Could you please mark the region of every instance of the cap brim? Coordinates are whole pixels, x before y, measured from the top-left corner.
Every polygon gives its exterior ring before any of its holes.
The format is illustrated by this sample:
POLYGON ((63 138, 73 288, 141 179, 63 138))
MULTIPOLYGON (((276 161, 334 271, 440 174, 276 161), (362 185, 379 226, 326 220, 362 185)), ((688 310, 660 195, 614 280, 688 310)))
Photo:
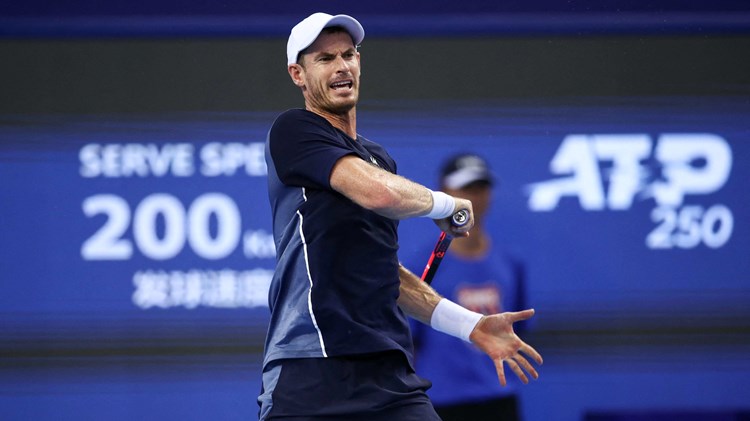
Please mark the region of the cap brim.
POLYGON ((491 173, 484 169, 472 168, 463 168, 445 176, 442 180, 444 187, 452 189, 460 189, 476 182, 485 182, 489 184, 493 184, 494 180, 491 173))

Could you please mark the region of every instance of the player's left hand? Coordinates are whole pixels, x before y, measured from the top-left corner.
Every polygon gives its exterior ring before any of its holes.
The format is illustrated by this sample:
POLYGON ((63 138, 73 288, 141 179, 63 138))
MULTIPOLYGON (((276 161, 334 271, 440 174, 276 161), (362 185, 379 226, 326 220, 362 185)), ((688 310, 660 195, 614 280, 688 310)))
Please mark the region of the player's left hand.
POLYGON ((536 380, 539 376, 534 366, 526 359, 530 357, 540 366, 543 362, 541 355, 532 347, 519 338, 513 330, 513 323, 531 318, 534 314, 534 309, 530 309, 517 312, 508 312, 484 316, 478 323, 470 335, 470 340, 490 357, 494 362, 501 386, 507 386, 503 363, 507 364, 524 384, 529 384, 529 375, 536 380))

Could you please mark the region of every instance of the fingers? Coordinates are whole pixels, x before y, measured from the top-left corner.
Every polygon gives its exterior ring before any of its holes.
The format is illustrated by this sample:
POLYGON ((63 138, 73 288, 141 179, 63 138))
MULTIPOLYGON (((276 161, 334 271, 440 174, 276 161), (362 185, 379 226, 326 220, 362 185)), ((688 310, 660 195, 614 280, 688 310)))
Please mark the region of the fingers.
POLYGON ((464 230, 464 228, 452 227, 451 225, 450 230, 450 232, 451 236, 456 237, 467 237, 471 234, 469 232, 464 230))
POLYGON ((539 365, 543 365, 543 358, 534 348, 519 339, 513 332, 511 326, 515 322, 529 319, 534 316, 534 309, 529 309, 517 312, 511 312, 488 316, 487 320, 493 320, 495 324, 490 324, 485 333, 497 341, 492 344, 498 346, 500 342, 504 342, 506 349, 501 349, 490 346, 482 349, 489 354, 499 358, 493 360, 502 387, 507 384, 504 371, 503 362, 507 363, 515 375, 525 384, 529 384, 529 376, 534 379, 538 379, 539 375, 537 371, 527 358, 531 359, 539 365))
POLYGON ((504 372, 503 363, 504 361, 519 379, 525 384, 529 384, 529 375, 535 380, 539 378, 539 374, 532 364, 521 354, 523 353, 533 359, 536 363, 541 365, 544 362, 541 356, 534 348, 523 342, 520 348, 516 353, 505 359, 499 358, 493 361, 495 365, 501 385, 505 387, 507 383, 504 372))
POLYGON ((440 229, 453 237, 468 237, 469 235, 468 229, 466 226, 460 227, 456 227, 451 224, 451 217, 446 218, 433 220, 440 229))
POLYGON ((528 373, 530 374, 532 378, 536 380, 540 377, 537 372, 533 366, 521 355, 517 354, 518 355, 513 356, 511 361, 519 368, 513 370, 519 378, 525 383, 523 384, 528 384, 528 379, 525 374, 521 369, 519 365, 528 373))
POLYGON ((527 309, 522 311, 516 312, 510 312, 509 311, 508 316, 512 324, 513 323, 529 319, 534 316, 536 310, 532 309, 527 309))
POLYGON ((505 360, 499 359, 495 361, 495 364, 501 386, 506 386, 507 382, 505 376, 503 366, 503 361, 507 364, 517 377, 525 384, 529 384, 529 375, 535 380, 539 378, 539 375, 535 368, 519 353, 505 360))
POLYGON ((537 364, 542 365, 543 363, 543 359, 541 355, 532 347, 524 342, 523 342, 518 352, 522 352, 533 359, 537 364))
MULTIPOLYGON (((528 384, 529 380, 527 376, 516 361, 513 356, 511 359, 506 360, 506 362, 511 369, 516 375, 524 384, 528 384)), ((522 356, 519 360, 524 360, 522 356)))
POLYGON ((498 359, 493 361, 496 369, 501 386, 505 387, 507 384, 505 374, 504 372, 503 361, 502 359, 498 359))
POLYGON ((451 219, 452 230, 456 236, 463 236, 474 226, 474 214, 472 204, 469 200, 456 197, 453 197, 455 201, 455 210, 457 211, 455 215, 463 211, 463 218, 459 218, 460 222, 451 219))

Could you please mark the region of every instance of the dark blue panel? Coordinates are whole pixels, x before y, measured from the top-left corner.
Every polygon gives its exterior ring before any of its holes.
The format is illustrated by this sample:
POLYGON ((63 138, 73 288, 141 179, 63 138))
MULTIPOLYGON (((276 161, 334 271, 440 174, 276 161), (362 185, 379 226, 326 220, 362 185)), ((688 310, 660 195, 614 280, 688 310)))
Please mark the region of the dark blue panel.
POLYGON ((121 1, 105 2, 80 0, 69 2, 37 1, 7 2, 0 6, 0 37, 72 37, 247 36, 286 36, 293 25, 306 15, 319 11, 350 14, 361 20, 369 34, 377 36, 410 35, 426 36, 441 35, 483 35, 608 34, 745 33, 750 29, 750 7, 747 2, 735 0, 704 2, 660 1, 563 2, 550 0, 534 2, 491 2, 475 0, 467 2, 421 0, 412 2, 390 0, 375 2, 360 2, 328 1, 321 5, 299 0, 288 2, 250 2, 234 0, 220 2, 163 0, 159 1, 121 1))

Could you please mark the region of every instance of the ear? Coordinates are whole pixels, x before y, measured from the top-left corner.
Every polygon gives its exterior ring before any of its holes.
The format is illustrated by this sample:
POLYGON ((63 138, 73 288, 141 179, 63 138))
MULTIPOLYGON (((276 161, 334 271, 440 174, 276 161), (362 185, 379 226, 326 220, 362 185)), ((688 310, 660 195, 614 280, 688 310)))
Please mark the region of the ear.
POLYGON ((303 77, 304 69, 297 63, 288 65, 288 72, 292 80, 295 85, 301 88, 304 86, 304 82, 303 77))

